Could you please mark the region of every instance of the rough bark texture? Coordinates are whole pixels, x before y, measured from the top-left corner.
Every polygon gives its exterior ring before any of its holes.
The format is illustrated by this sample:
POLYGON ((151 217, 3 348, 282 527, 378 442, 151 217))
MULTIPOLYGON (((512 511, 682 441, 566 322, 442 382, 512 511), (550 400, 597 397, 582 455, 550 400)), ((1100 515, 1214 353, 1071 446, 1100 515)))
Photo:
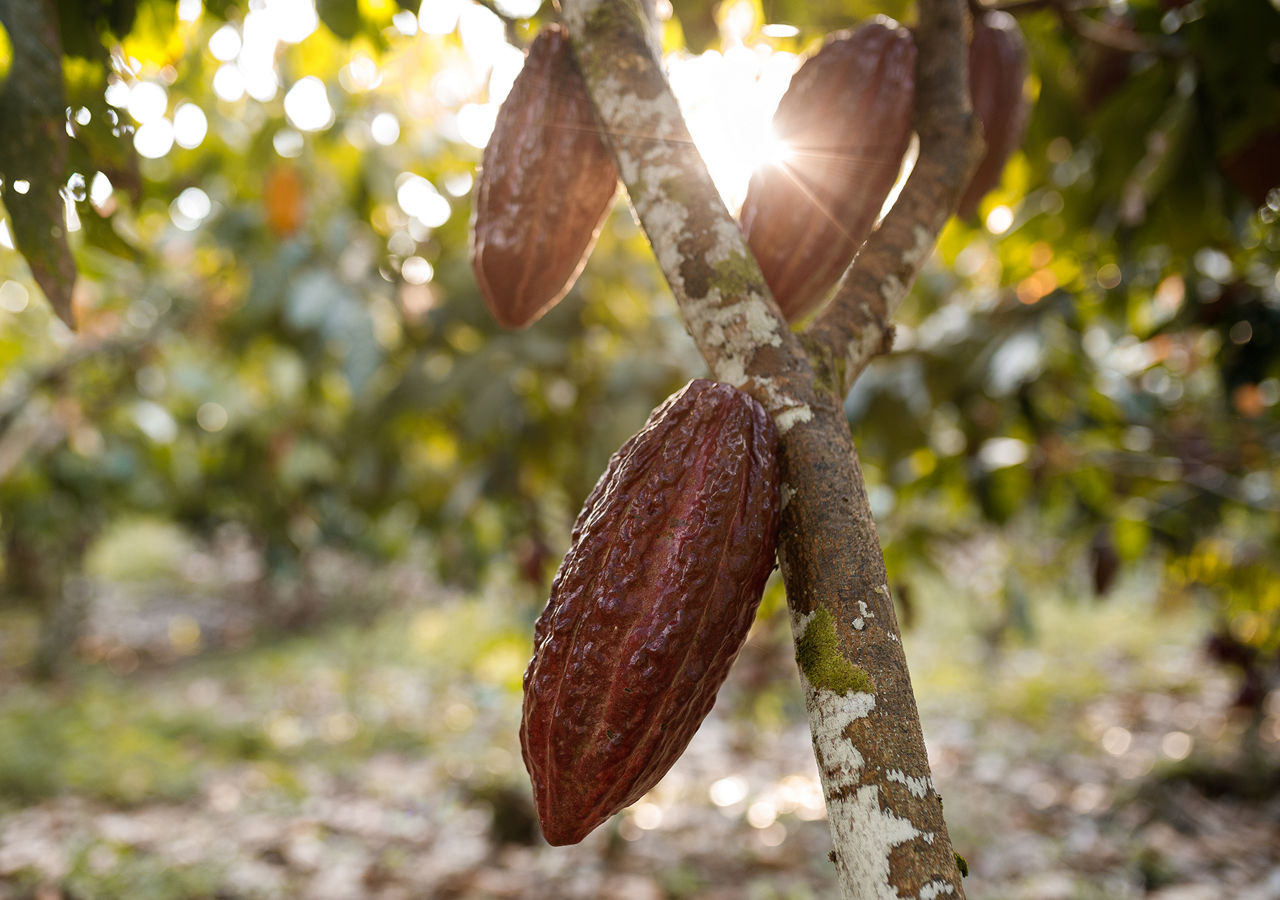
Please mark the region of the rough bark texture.
POLYGON ((921 0, 922 35, 918 81, 933 108, 917 99, 923 148, 909 204, 877 251, 888 257, 897 247, 900 261, 850 283, 824 314, 827 332, 801 339, 789 331, 740 232, 720 199, 693 145, 662 71, 637 0, 563 0, 566 23, 627 192, 694 338, 716 378, 750 391, 773 416, 780 435, 783 509, 779 549, 814 743, 826 797, 841 890, 850 898, 963 897, 961 879, 933 784, 877 536, 842 405, 848 371, 834 371, 847 349, 870 339, 878 349, 888 331, 886 293, 904 292, 955 202, 972 160, 963 53, 966 16, 961 0, 921 0), (936 159, 935 116, 960 130, 959 163, 936 159), (961 88, 948 92, 938 79, 951 78, 961 88))
POLYGON ((916 29, 917 56, 915 125, 919 144, 917 160, 897 200, 839 284, 834 297, 809 330, 814 342, 828 352, 831 376, 845 393, 872 358, 888 349, 892 340, 890 319, 932 250, 981 152, 980 128, 969 107, 967 56, 968 16, 963 4, 952 0, 919 0, 920 21, 916 29))

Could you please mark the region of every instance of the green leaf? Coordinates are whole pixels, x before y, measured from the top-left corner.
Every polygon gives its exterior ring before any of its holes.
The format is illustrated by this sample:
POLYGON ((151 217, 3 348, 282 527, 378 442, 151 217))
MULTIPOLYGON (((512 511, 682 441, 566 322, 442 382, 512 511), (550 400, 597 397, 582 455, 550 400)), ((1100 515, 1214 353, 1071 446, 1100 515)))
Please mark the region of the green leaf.
POLYGON ((719 40, 719 31, 714 15, 715 4, 704 0, 692 0, 682 4, 677 16, 682 29, 686 45, 690 52, 699 53, 719 40))
MULTIPOLYGON (((84 0, 55 0, 57 9, 58 27, 61 43, 61 52, 70 57, 94 60, 105 65, 108 58, 108 52, 103 44, 100 33, 101 13, 96 8, 86 11, 84 0)), ((14 6, 52 6, 35 0, 14 0, 14 6)), ((96 7, 96 3, 89 6, 96 7)))
POLYGON ((87 244, 117 257, 139 263, 144 257, 144 252, 124 238, 113 226, 111 219, 103 217, 95 212, 86 212, 81 215, 81 224, 87 244))
POLYGON ((120 127, 120 113, 107 104, 104 97, 108 73, 106 69, 92 61, 77 61, 64 58, 63 74, 66 106, 76 114, 67 122, 72 135, 67 163, 68 171, 81 173, 90 181, 94 172, 103 172, 116 190, 129 195, 137 203, 142 187, 137 154, 132 142, 132 131, 120 127), (83 110, 89 112, 87 122, 78 114, 83 110))
POLYGON ((109 27, 114 34, 121 37, 127 34, 132 29, 137 13, 137 0, 113 0, 109 7, 107 15, 109 27))
POLYGON ((208 15, 220 20, 226 21, 228 18, 228 13, 238 9, 238 0, 204 0, 203 7, 203 12, 208 15))
POLYGON ((60 318, 74 329, 70 298, 77 273, 67 239, 61 188, 65 181, 68 146, 60 45, 56 10, 48 0, 10 0, 0 7, 0 21, 13 39, 13 64, 0 96, 0 119, 6 126, 0 137, 0 172, 4 176, 3 200, 10 218, 15 245, 26 259, 34 277, 60 318), (27 191, 17 189, 25 183, 27 191))
POLYGON ((318 16, 335 35, 344 40, 352 40, 359 31, 360 23, 360 16, 358 6, 358 0, 317 0, 316 5, 318 16))
POLYGON ((140 61, 144 68, 168 65, 180 56, 183 45, 177 28, 176 5, 172 0, 147 0, 138 6, 131 20, 131 26, 128 34, 117 33, 126 54, 140 61))

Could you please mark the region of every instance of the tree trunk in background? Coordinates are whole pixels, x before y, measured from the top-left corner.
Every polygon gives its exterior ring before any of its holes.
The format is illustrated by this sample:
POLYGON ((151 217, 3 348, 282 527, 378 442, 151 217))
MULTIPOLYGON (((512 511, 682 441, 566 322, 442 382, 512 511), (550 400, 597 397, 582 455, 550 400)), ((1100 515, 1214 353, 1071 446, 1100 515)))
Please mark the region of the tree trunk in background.
POLYGON ((91 600, 89 586, 84 576, 84 561, 90 540, 90 534, 78 533, 59 540, 47 542, 36 566, 41 571, 33 573, 41 593, 31 598, 39 611, 39 630, 32 663, 33 676, 40 680, 51 680, 61 676, 74 656, 77 644, 83 635, 89 615, 91 600))

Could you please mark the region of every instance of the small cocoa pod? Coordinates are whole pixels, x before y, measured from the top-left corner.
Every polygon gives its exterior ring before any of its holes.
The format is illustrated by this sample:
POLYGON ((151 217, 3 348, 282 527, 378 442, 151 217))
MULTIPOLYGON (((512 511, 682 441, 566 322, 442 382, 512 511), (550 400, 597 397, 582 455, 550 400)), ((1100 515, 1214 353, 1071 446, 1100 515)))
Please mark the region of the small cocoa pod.
POLYGON ((506 328, 523 328, 543 315, 568 292, 584 265, 616 193, 617 171, 611 154, 601 139, 584 81, 574 59, 567 34, 557 24, 543 28, 531 46, 525 64, 499 110, 492 135, 483 153, 474 202, 471 235, 471 262, 484 299, 496 320, 506 328))
POLYGON ((909 31, 890 19, 878 17, 856 29, 836 36, 797 70, 773 117, 774 134, 789 147, 788 159, 759 170, 751 180, 740 215, 741 225, 770 289, 788 321, 794 321, 817 306, 841 276, 869 234, 894 183, 910 138, 914 92, 915 45, 909 31))
POLYGON ((1027 53, 1024 39, 1013 16, 1003 11, 993 10, 976 15, 969 51, 969 73, 971 102, 975 114, 983 126, 985 145, 984 153, 958 204, 958 214, 966 219, 973 216, 982 197, 999 184, 1005 164, 1022 141, 1028 117, 1029 105, 1023 93, 1023 86, 1027 73, 1027 53))
POLYGON ((570 547, 552 584, 550 599, 536 625, 534 654, 525 674, 521 743, 544 836, 553 846, 574 843, 650 789, 680 756, 708 711, 748 632, 773 563, 780 508, 775 428, 765 410, 750 396, 725 384, 696 379, 657 408, 643 427, 614 454, 575 522, 570 547))
POLYGON ((1280 126, 1255 133, 1231 153, 1223 153, 1218 156, 1219 167, 1228 180, 1257 208, 1266 203, 1269 192, 1280 186, 1280 126))
MULTIPOLYGON (((1075 66, 1081 74, 1081 99, 1085 113, 1092 114, 1105 104, 1126 82, 1132 74, 1135 54, 1112 46, 1105 46, 1092 42, 1084 42, 1075 66)), ((1105 28, 1117 34, 1124 40, 1136 40, 1136 28, 1132 14, 1109 9, 1102 12, 1099 20, 1105 28)))
POLYGON ((1095 533, 1089 545, 1089 556, 1095 597, 1101 597, 1108 593, 1115 582, 1121 566, 1121 560, 1112 538, 1111 531, 1107 526, 1101 526, 1095 533))

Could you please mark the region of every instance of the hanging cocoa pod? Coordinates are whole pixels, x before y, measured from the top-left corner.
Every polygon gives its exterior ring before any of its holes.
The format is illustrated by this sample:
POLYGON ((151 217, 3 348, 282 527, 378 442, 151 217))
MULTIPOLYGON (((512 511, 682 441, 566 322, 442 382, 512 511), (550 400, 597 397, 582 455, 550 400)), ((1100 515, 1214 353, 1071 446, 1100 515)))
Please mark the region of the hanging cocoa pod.
POLYGON ((1029 109, 1022 87, 1027 73, 1027 53, 1024 39, 1013 16, 1004 11, 992 10, 975 16, 973 35, 969 50, 969 73, 971 102, 975 114, 983 126, 985 150, 958 204, 958 214, 965 219, 973 216, 982 197, 999 184, 1005 164, 1023 140, 1029 109))
POLYGON ((1088 550, 1095 598, 1100 598, 1108 593, 1114 584, 1120 571, 1121 561, 1113 540, 1110 528, 1104 525, 1099 527, 1091 540, 1088 550))
POLYGON ((506 328, 523 328, 543 315, 568 292, 584 265, 616 192, 617 174, 613 158, 599 135, 585 83, 572 54, 568 37, 557 24, 543 28, 531 46, 526 62, 498 113, 493 133, 483 154, 474 203, 471 236, 472 265, 484 299, 496 320, 506 328))
POLYGON ((1228 180, 1257 208, 1266 203, 1269 192, 1280 187, 1280 127, 1256 132, 1232 153, 1218 155, 1219 167, 1228 180))
POLYGON ((745 639, 772 567, 780 507, 776 431, 768 415, 754 399, 728 385, 697 379, 656 408, 642 429, 615 453, 578 515, 569 549, 552 584, 550 599, 536 625, 534 655, 525 674, 521 743, 544 836, 554 846, 574 843, 650 789, 680 756, 714 702, 718 690, 745 639))
POLYGON ((896 179, 910 138, 914 89, 915 46, 909 31, 890 19, 880 16, 850 32, 839 34, 803 64, 795 74, 773 117, 774 132, 789 148, 788 158, 759 171, 752 177, 740 216, 741 225, 768 285, 786 318, 792 322, 817 306, 835 284, 869 234, 896 179))
MULTIPOLYGON (((1089 41, 1083 41, 1075 67, 1080 74, 1080 98, 1085 114, 1092 114, 1100 109, 1130 78, 1134 68, 1135 54, 1130 51, 1089 41)), ((1108 9, 1102 12, 1099 21, 1106 30, 1117 33, 1126 41, 1136 39, 1136 26, 1131 12, 1108 9)))

